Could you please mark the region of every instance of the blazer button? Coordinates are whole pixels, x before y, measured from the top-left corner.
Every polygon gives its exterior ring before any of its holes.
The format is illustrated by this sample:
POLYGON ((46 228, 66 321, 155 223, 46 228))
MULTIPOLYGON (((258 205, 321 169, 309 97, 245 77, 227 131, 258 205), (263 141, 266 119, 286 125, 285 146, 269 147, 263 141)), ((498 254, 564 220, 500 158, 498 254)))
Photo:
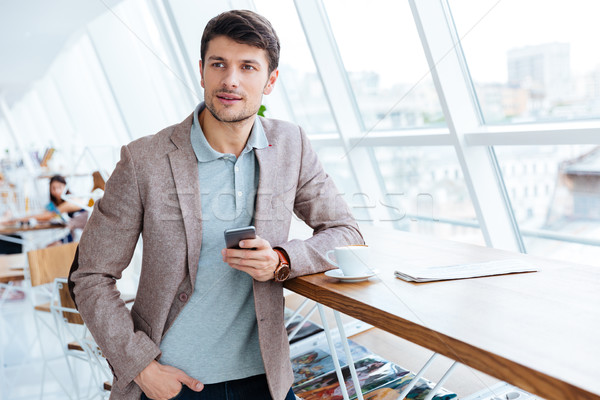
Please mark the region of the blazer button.
POLYGON ((188 298, 188 294, 184 292, 179 294, 179 300, 182 302, 187 302, 188 298))

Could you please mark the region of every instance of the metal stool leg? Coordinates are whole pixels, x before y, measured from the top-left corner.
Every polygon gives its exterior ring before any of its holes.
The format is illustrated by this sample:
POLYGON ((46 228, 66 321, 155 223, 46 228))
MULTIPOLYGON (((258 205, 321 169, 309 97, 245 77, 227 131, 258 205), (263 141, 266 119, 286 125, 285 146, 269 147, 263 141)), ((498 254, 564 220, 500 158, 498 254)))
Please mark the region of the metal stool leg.
POLYGON ((362 389, 355 368, 353 359, 350 350, 348 343, 347 337, 345 333, 344 327, 341 320, 340 313, 334 310, 334 314, 340 335, 340 339, 344 348, 345 353, 347 361, 353 381, 356 393, 358 400, 363 400, 362 389))
POLYGON ((325 332, 327 340, 331 353, 332 358, 334 363, 336 373, 340 386, 344 400, 349 400, 348 394, 343 375, 341 369, 335 346, 332 339, 331 334, 324 310, 323 305, 318 304, 318 308, 325 332))
POLYGON ((404 399, 410 392, 416 384, 433 362, 438 355, 438 353, 434 353, 413 379, 411 381, 408 385, 401 393, 398 397, 398 399, 404 399))
POLYGON ((449 377, 451 373, 452 373, 454 369, 459 364, 456 360, 438 382, 435 386, 425 398, 424 400, 429 400, 433 399, 433 398, 437 392, 443 385, 449 377))

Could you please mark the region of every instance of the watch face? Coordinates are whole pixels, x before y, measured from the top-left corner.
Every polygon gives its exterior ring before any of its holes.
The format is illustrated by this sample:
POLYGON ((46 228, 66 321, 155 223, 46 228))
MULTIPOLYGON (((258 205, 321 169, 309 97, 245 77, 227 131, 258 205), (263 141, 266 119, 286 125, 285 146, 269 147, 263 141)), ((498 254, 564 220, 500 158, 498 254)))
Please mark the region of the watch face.
POLYGON ((289 266, 284 264, 285 265, 281 265, 279 269, 276 272, 276 280, 278 281, 282 281, 286 280, 289 276, 290 272, 290 268, 289 266))

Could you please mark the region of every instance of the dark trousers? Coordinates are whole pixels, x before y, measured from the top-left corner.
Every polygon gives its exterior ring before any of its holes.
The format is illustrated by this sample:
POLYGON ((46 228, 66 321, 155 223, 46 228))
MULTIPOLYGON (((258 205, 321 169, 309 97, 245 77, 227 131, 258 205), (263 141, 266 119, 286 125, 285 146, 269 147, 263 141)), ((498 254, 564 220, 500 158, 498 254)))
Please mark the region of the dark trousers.
MULTIPOLYGON (((266 375, 263 374, 238 380, 229 381, 213 384, 207 384, 201 392, 195 392, 184 385, 180 393, 172 399, 181 400, 272 400, 267 384, 266 375)), ((290 389, 284 400, 294 400, 295 396, 291 388, 290 389)), ((140 400, 146 400, 149 398, 143 393, 140 400)))

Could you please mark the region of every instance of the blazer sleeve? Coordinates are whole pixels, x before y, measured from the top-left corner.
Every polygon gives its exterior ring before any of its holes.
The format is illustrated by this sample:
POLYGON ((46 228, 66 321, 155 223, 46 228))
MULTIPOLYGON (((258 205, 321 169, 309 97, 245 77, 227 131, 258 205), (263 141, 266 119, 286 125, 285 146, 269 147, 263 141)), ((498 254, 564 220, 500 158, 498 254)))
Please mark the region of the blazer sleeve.
POLYGON ((69 285, 76 304, 86 324, 108 361, 115 377, 115 384, 124 388, 154 359, 160 354, 160 349, 143 331, 135 329, 130 312, 120 298, 120 293, 116 287, 116 280, 121 278, 123 270, 129 265, 142 228, 143 214, 143 204, 138 185, 133 158, 128 147, 124 145, 121 150, 121 158, 106 185, 105 195, 98 201, 81 237, 78 254, 69 274, 69 285))
POLYGON ((324 170, 305 133, 300 128, 301 144, 301 157, 298 183, 294 203, 294 213, 313 229, 313 236, 306 240, 292 240, 277 246, 285 250, 290 259, 291 271, 290 278, 320 272, 334 268, 324 257, 326 252, 334 247, 355 244, 364 244, 364 240, 352 215, 348 206, 338 191, 332 179, 324 170))

